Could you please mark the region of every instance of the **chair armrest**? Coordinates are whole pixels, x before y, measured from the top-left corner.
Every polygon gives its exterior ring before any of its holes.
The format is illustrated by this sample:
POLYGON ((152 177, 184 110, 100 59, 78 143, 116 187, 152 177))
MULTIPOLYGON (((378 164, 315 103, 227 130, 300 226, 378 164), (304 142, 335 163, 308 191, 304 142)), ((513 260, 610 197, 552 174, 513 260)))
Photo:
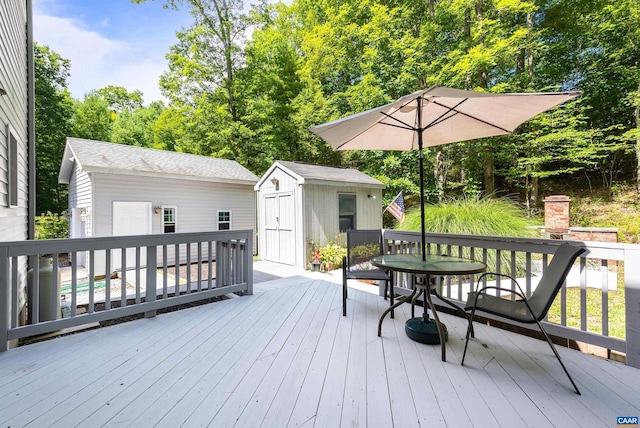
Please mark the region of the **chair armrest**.
POLYGON ((509 289, 496 286, 487 286, 482 288, 478 291, 474 293, 476 293, 476 297, 481 294, 486 294, 486 290, 494 289, 500 291, 502 291, 517 295, 518 296, 524 300, 526 300, 526 296, 522 293, 521 292, 509 289))
POLYGON ((522 297, 524 297, 525 294, 519 284, 515 278, 509 275, 492 272, 484 272, 478 279, 476 286, 476 293, 479 293, 486 289, 491 289, 489 288, 512 292, 522 297), (479 286, 480 282, 484 277, 491 275, 499 276, 511 279, 512 282, 514 282, 518 289, 519 293, 517 293, 509 289, 505 289, 497 287, 490 287, 488 286, 481 289, 479 286))

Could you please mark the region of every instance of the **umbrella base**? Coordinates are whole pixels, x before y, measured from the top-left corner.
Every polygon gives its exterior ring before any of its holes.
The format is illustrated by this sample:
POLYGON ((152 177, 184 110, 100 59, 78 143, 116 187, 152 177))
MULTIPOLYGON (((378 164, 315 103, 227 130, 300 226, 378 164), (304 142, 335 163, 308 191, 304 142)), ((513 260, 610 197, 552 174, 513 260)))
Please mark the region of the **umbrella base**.
MULTIPOLYGON (((405 331, 408 337, 415 341, 426 344, 431 344, 435 345, 440 344, 440 340, 436 322, 432 319, 426 320, 422 317, 415 317, 417 318, 412 318, 406 321, 405 326, 405 331)), ((446 342, 448 339, 448 332, 445 324, 442 325, 446 342)))

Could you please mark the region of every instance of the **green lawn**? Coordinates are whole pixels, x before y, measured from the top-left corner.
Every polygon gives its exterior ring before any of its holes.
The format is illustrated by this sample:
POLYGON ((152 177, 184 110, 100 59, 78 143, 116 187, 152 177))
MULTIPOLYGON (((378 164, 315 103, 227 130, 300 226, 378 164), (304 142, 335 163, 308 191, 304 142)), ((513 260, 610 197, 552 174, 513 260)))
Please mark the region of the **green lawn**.
MULTIPOLYGON (((609 328, 608 335, 610 336, 625 339, 625 302, 624 287, 619 285, 616 291, 608 291, 608 318, 609 328)), ((602 293, 600 289, 587 289, 587 331, 602 334, 602 293)), ((580 288, 568 288, 566 293, 567 297, 567 326, 572 327, 580 328, 580 288)), ((550 322, 560 323, 560 295, 559 295, 549 311, 548 316, 550 322)))

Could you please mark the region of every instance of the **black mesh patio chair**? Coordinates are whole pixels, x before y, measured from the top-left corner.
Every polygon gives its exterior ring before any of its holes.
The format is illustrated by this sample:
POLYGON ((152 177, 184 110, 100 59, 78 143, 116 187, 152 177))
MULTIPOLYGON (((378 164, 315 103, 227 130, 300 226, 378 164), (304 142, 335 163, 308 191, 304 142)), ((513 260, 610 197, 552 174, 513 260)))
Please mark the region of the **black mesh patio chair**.
POLYGON ((533 293, 527 298, 516 280, 510 276, 493 273, 485 273, 478 279, 476 291, 469 293, 465 310, 471 310, 467 332, 465 346, 461 363, 463 366, 470 337, 473 333, 472 321, 477 310, 500 316, 515 321, 525 323, 536 323, 572 384, 577 394, 581 394, 563 363, 556 349, 542 325, 540 321, 544 319, 556 296, 563 285, 570 270, 577 257, 587 250, 565 243, 558 247, 533 293), (481 280, 487 275, 494 275, 503 276, 511 279, 517 287, 517 291, 495 286, 480 287, 481 280), (500 297, 503 292, 516 295, 519 299, 511 300, 500 297), (498 296, 488 294, 487 290, 498 290, 498 296))
MULTIPOLYGON (((347 282, 349 279, 378 281, 378 285, 383 286, 380 282, 384 282, 384 296, 385 300, 389 297, 391 301, 390 304, 393 304, 394 295, 393 290, 393 278, 391 273, 380 269, 372 265, 370 260, 374 257, 382 255, 384 250, 381 230, 359 230, 349 229, 347 232, 347 256, 343 258, 343 316, 346 316, 347 292, 347 282)), ((393 318, 393 311, 391 315, 393 318)))

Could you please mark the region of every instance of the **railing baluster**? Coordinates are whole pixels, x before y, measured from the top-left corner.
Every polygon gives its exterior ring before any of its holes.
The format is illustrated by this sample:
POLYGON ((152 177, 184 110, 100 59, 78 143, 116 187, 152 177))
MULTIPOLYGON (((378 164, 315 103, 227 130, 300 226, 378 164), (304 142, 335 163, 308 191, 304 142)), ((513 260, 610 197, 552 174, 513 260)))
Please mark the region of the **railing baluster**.
POLYGON ((12 273, 10 274, 11 280, 11 299, 9 304, 11 312, 11 327, 14 328, 18 326, 19 312, 18 288, 19 272, 19 257, 12 257, 11 266, 12 273))
POLYGON ((532 292, 532 260, 530 252, 526 252, 525 255, 525 292, 527 297, 530 297, 532 292))
POLYGON ((601 262, 601 273, 602 295, 602 334, 606 336, 608 335, 608 292, 609 288, 608 279, 608 260, 604 259, 601 262))
POLYGON ((70 316, 75 318, 77 310, 77 267, 78 269, 77 262, 77 252, 73 250, 72 255, 72 260, 73 262, 71 272, 72 272, 71 283, 71 299, 70 316))
MULTIPOLYGON (((136 304, 140 304, 141 300, 141 259, 141 247, 136 246, 136 264, 135 269, 136 269, 135 273, 136 295, 135 300, 136 298, 136 304)), ((149 268, 147 265, 147 271, 149 268)))
POLYGON ((197 289, 199 293, 202 291, 202 243, 198 241, 197 246, 197 265, 198 269, 197 278, 198 285, 197 289))
MULTIPOLYGON (((502 273, 502 257, 501 250, 497 249, 496 252, 496 273, 502 273)), ((496 276, 496 285, 497 287, 501 287, 501 276, 496 276)), ((497 290, 495 290, 495 294, 496 296, 500 296, 500 292, 497 290)))
POLYGON ((54 320, 60 316, 60 285, 58 280, 59 266, 58 267, 59 254, 54 252, 53 256, 52 271, 52 282, 51 299, 49 303, 51 307, 56 309, 55 314, 54 320))
POLYGON ((111 249, 107 249, 105 252, 105 297, 104 310, 111 310, 111 271, 112 273, 111 266, 111 249))
POLYGON ((95 257, 94 250, 90 250, 89 253, 89 306, 88 311, 90 314, 95 312, 95 266, 94 264, 95 262, 95 257))
POLYGON ((213 272, 212 266, 213 268, 212 255, 212 242, 210 239, 207 244, 207 252, 208 272, 207 289, 212 289, 213 285, 213 272))
POLYGON ((162 246, 163 258, 163 299, 167 299, 168 297, 168 267, 167 246, 166 244, 162 246))
POLYGON ((187 243, 186 246, 186 268, 187 288, 187 294, 191 294, 191 243, 187 243))
POLYGON ((582 331, 587 331, 587 321, 588 317, 587 310, 587 279, 586 258, 580 258, 580 309, 581 307, 580 316, 580 327, 582 331))
POLYGON ((179 244, 175 244, 174 251, 174 260, 175 282, 174 297, 179 296, 180 294, 180 274, 179 251, 179 244))
POLYGON ((120 288, 121 286, 120 308, 123 308, 127 306, 126 298, 127 290, 126 291, 127 285, 127 248, 122 247, 121 250, 121 279, 120 288))
MULTIPOLYGON (((510 255, 511 253, 510 266, 510 273, 513 279, 511 281, 511 289, 512 291, 516 291, 516 287, 515 278, 517 278, 517 271, 516 256, 516 252, 511 250, 510 255)), ((515 300, 515 294, 511 294, 510 298, 512 299, 510 300, 515 300)))

